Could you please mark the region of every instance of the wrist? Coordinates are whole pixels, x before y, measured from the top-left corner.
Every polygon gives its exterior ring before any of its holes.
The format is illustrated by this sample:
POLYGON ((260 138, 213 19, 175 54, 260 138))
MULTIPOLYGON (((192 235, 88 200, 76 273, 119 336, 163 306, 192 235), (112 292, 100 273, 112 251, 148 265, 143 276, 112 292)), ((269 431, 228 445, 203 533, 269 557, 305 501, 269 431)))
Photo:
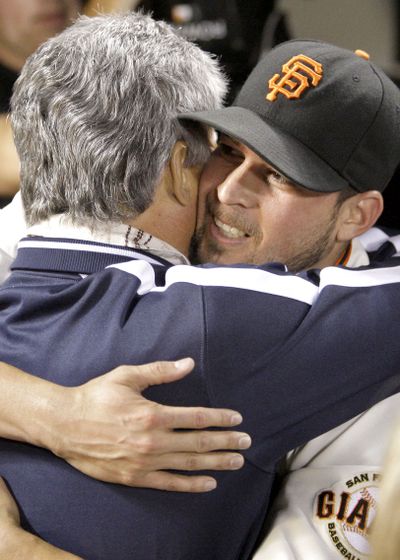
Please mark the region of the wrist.
POLYGON ((69 423, 68 419, 74 418, 74 393, 73 388, 66 387, 49 382, 44 391, 41 391, 40 396, 37 401, 36 418, 29 435, 29 442, 40 447, 45 448, 62 457, 64 448, 68 445, 67 436, 69 423))
POLYGON ((63 408, 68 393, 68 389, 32 375, 5 363, 0 363, 0 437, 11 439, 44 447, 51 447, 52 424, 63 408))
POLYGON ((0 529, 0 560, 28 560, 30 552, 26 540, 26 532, 14 523, 6 524, 2 523, 0 529))
MULTIPOLYGON (((63 433, 65 417, 71 406, 72 389, 51 382, 7 366, 11 371, 13 377, 14 385, 2 383, 9 394, 5 394, 4 398, 9 409, 7 414, 3 407, 3 412, 0 416, 0 435, 6 438, 24 442, 48 449, 56 453, 59 445, 59 441, 63 439, 63 433)), ((3 375, 2 382, 7 381, 3 375)))
POLYGON ((83 560, 75 555, 57 548, 53 546, 34 535, 17 526, 10 524, 6 531, 3 528, 0 533, 0 560, 83 560))

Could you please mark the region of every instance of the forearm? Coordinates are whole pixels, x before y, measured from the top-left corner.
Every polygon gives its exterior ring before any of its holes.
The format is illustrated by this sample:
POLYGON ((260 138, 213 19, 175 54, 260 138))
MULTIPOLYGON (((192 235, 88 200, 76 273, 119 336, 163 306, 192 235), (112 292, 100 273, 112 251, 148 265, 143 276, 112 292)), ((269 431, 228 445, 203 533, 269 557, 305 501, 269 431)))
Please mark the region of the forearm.
POLYGON ((0 549, 0 560, 80 560, 78 556, 61 550, 57 548, 37 537, 17 527, 8 530, 6 534, 1 534, 0 549))
POLYGON ((20 518, 18 508, 7 486, 2 478, 0 478, 0 560, 68 560, 79 559, 79 557, 56 548, 42 540, 38 537, 21 529, 20 524, 20 518))
POLYGON ((0 361, 0 437, 6 438, 29 443, 43 447, 51 448, 56 444, 53 440, 53 430, 59 423, 59 417, 65 409, 65 399, 68 389, 29 374, 0 361))
POLYGON ((10 123, 6 115, 2 114, 0 116, 0 181, 0 196, 11 196, 15 194, 19 187, 19 173, 20 167, 19 160, 13 139, 11 127, 10 123))

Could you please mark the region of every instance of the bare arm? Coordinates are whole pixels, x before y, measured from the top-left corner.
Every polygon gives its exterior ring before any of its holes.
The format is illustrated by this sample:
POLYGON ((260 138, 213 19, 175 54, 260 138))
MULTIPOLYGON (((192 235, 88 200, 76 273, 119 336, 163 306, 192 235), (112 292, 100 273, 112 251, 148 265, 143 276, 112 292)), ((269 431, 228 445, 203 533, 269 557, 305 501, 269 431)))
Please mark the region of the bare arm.
POLYGON ((56 548, 37 537, 21 529, 18 509, 16 504, 2 479, 0 477, 0 560, 79 560, 79 557, 56 548))
POLYGON ((187 476, 170 473, 165 470, 235 470, 243 465, 241 454, 225 451, 250 447, 250 438, 244 433, 228 431, 209 431, 204 429, 212 426, 225 428, 234 426, 242 422, 239 414, 229 410, 163 406, 145 399, 140 393, 149 386, 179 380, 193 370, 193 360, 186 359, 175 362, 158 362, 142 366, 122 366, 81 386, 70 388, 60 386, 30 375, 4 363, 0 363, 0 436, 37 445, 49 449, 79 470, 99 480, 133 486, 187 492, 204 492, 215 488, 215 479, 209 476, 187 476), (176 432, 177 427, 192 431, 176 432))
POLYGON ((16 193, 19 187, 19 160, 14 143, 12 133, 11 126, 6 114, 0 114, 0 197, 11 197, 16 193))

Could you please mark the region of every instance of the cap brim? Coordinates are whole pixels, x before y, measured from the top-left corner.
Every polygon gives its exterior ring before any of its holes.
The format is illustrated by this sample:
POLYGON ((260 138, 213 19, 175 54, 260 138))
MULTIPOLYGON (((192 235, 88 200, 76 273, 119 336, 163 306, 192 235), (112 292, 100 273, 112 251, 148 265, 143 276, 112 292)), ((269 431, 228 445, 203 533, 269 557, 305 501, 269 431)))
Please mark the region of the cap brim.
POLYGON ((272 166, 293 182, 311 190, 321 192, 334 192, 339 191, 348 186, 348 182, 331 167, 304 145, 275 126, 267 123, 256 114, 249 110, 241 107, 231 106, 220 110, 183 114, 179 115, 180 119, 197 121, 211 126, 217 130, 226 133, 244 144, 272 166))

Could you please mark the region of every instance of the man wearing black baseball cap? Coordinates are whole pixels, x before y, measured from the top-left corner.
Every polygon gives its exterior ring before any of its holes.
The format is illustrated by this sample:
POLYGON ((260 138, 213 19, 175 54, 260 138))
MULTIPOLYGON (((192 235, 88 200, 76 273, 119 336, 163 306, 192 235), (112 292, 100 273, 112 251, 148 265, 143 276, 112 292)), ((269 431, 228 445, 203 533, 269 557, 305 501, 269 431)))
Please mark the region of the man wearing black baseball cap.
MULTIPOLYGON (((364 247, 374 250, 380 245, 385 257, 400 252, 400 235, 390 239, 373 226, 383 210, 382 193, 399 163, 400 92, 388 77, 369 60, 369 55, 360 50, 353 52, 317 41, 294 40, 280 45, 265 56, 252 72, 232 106, 220 110, 181 116, 210 125, 219 132, 218 145, 202 174, 200 194, 199 225, 195 241, 199 260, 225 263, 283 261, 294 272, 339 264, 354 268, 371 263, 371 257, 364 247)), ((397 413, 399 402, 397 396, 384 400, 363 415, 319 437, 288 455, 286 469, 288 475, 275 505, 274 521, 253 560, 273 560, 357 558, 367 559, 370 553, 368 535, 378 502, 380 470, 391 430, 391 420, 397 413)), ((357 352, 357 334, 350 362, 363 359, 357 352)))
POLYGON ((293 40, 276 47, 261 60, 250 75, 232 106, 215 111, 181 115, 185 119, 192 119, 210 125, 220 132, 219 145, 204 170, 201 182, 199 225, 196 243, 200 260, 226 263, 280 261, 296 272, 311 267, 321 267, 349 260, 351 240, 371 228, 383 210, 382 192, 392 176, 400 159, 399 129, 400 123, 400 92, 384 73, 369 61, 369 55, 363 51, 353 52, 318 41, 293 40))

